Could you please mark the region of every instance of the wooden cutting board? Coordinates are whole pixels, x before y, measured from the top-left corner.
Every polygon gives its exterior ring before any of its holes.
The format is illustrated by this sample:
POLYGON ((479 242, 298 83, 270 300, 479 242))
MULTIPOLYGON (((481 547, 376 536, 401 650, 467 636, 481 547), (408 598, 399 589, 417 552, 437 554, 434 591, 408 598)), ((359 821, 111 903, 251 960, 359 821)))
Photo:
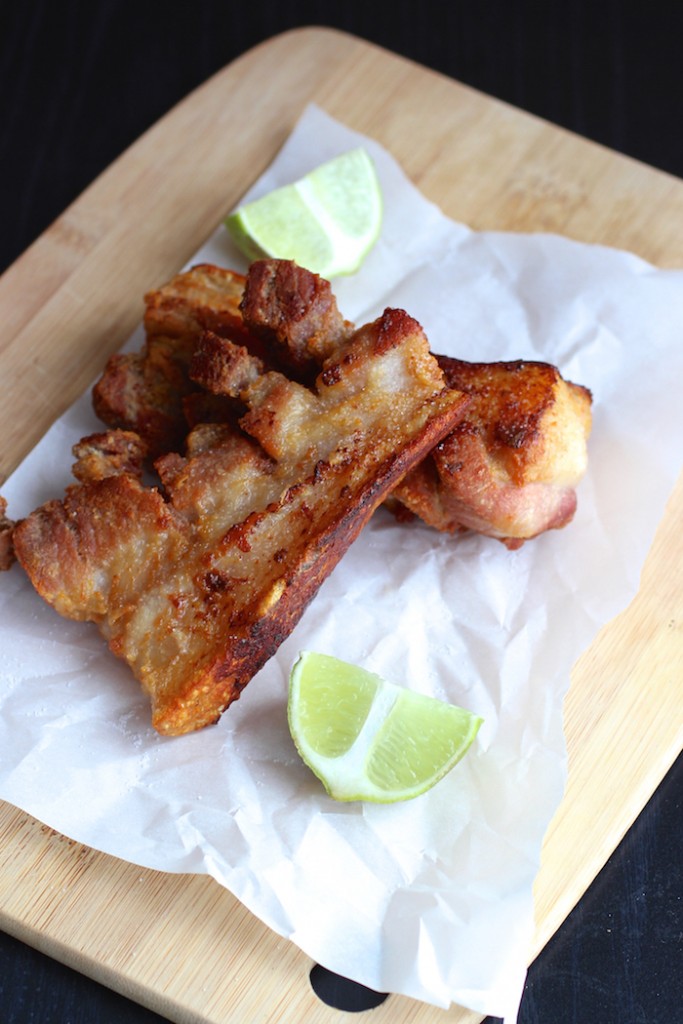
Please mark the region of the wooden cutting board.
MULTIPOLYGON (((0 279, 0 363, 2 374, 0 481, 13 470, 55 418, 89 385, 110 353, 126 340, 142 316, 141 295, 183 266, 276 154, 308 101, 383 144, 397 158, 417 186, 451 216, 477 229, 542 230, 627 249, 662 267, 683 267, 683 183, 588 142, 358 39, 330 29, 297 30, 267 41, 224 69, 168 114, 112 165, 0 279)), ((306 1020, 308 1024, 332 1024, 351 1017, 320 1004, 308 984, 309 959, 290 943, 274 935, 211 879, 143 871, 66 839, 8 805, 0 805, 0 927, 175 1021, 209 1024, 306 1020)), ((639 594, 626 611, 606 627, 576 665, 565 708, 570 775, 565 797, 548 831, 535 892, 538 927, 529 960, 543 947, 594 878, 682 749, 680 673, 683 633, 683 481, 678 481, 648 558, 639 594)), ((475 1024, 481 1016, 454 1006, 449 1012, 394 996, 372 1013, 375 1024, 475 1024)))

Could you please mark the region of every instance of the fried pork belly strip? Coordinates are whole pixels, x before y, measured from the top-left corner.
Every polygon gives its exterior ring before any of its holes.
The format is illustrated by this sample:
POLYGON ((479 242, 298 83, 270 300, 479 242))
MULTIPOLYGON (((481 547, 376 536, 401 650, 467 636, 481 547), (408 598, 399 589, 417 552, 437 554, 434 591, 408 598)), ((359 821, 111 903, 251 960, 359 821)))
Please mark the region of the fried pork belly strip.
POLYGON ((0 571, 9 569, 14 562, 13 535, 15 523, 6 517, 7 504, 5 499, 0 496, 0 571))
MULTIPOLYGON (((396 487, 387 504, 399 515, 416 515, 429 525, 441 531, 454 532, 467 529, 502 540, 511 549, 549 529, 562 527, 572 519, 576 508, 576 486, 587 466, 587 441, 591 424, 591 395, 587 388, 565 381, 557 369, 546 363, 523 361, 488 363, 471 363, 448 357, 436 356, 450 387, 470 395, 470 406, 452 433, 396 487)), ((271 349, 289 348, 299 368, 322 362, 328 349, 349 328, 338 312, 333 299, 309 272, 286 262, 272 260, 253 265, 241 305, 244 322, 271 349)))
POLYGON ((86 441, 77 452, 82 483, 71 485, 62 501, 51 501, 28 516, 15 530, 15 553, 40 595, 65 617, 96 622, 115 654, 126 660, 150 697, 154 727, 163 734, 182 734, 215 722, 296 625, 307 605, 376 508, 396 484, 456 423, 469 399, 447 386, 419 325, 402 310, 391 310, 330 348, 313 390, 266 369, 252 356, 211 332, 204 334, 194 372, 199 381, 206 377, 220 397, 231 398, 236 391, 247 410, 238 429, 228 423, 201 424, 190 434, 185 455, 168 454, 156 462, 164 492, 142 485, 134 465, 127 472, 128 440, 115 431, 86 441), (217 365, 223 352, 225 372, 217 365))
POLYGON ((547 530, 564 526, 573 518, 577 502, 575 488, 587 466, 586 444, 591 424, 591 395, 587 388, 565 381, 554 366, 539 362, 470 363, 447 357, 437 357, 450 386, 471 396, 472 401, 460 422, 420 465, 411 471, 393 492, 392 499, 436 529, 451 532, 468 529, 499 539, 512 549, 547 530))
POLYGON ((84 438, 73 446, 73 454, 76 459, 71 471, 78 481, 84 482, 102 479, 106 477, 125 474, 141 479, 147 455, 146 446, 137 433, 115 429, 108 431, 94 434, 84 438))
POLYGON ((329 282, 292 262, 284 260, 260 260, 251 265, 240 307, 244 322, 252 334, 263 340, 267 352, 278 357, 282 364, 304 379, 316 376, 322 363, 355 328, 341 316, 329 282))
POLYGON ((197 341, 206 329, 258 353, 260 341, 245 328, 239 307, 246 281, 244 275, 208 264, 201 264, 177 275, 161 288, 146 294, 144 318, 145 343, 141 352, 115 354, 110 358, 100 379, 93 388, 93 405, 97 416, 109 427, 134 431, 144 440, 151 458, 181 447, 188 429, 186 411, 193 418, 194 401, 202 403, 197 388, 187 373, 197 341))
POLYGON ((215 333, 231 338, 236 342, 247 345, 251 343, 250 335, 244 326, 239 307, 247 278, 242 274, 205 263, 193 266, 190 270, 181 272, 160 288, 149 292, 145 296, 144 328, 148 337, 159 336, 183 338, 196 335, 198 330, 211 330, 215 333))

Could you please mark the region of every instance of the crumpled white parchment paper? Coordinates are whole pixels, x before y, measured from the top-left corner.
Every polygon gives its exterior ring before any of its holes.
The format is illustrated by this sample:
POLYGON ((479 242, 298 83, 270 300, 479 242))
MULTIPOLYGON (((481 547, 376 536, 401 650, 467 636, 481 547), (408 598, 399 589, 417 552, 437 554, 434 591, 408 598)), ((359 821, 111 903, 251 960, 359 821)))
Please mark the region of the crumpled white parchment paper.
MULTIPOLYGON (((474 360, 540 359, 558 364, 565 376, 592 389, 595 406, 589 472, 580 486, 576 520, 514 552, 486 538, 442 536, 419 525, 399 525, 382 509, 316 596, 293 634, 217 726, 183 738, 165 740, 151 730, 146 699, 126 668, 109 653, 94 626, 63 621, 35 595, 18 567, 0 577, 0 796, 88 846, 157 870, 210 873, 271 927, 325 966, 376 989, 397 992, 444 1007, 453 1001, 486 1014, 516 1016, 533 925, 532 891, 543 835, 563 793, 566 766, 561 707, 573 663, 596 634, 635 595, 644 558, 679 469, 683 404, 675 384, 683 380, 683 271, 659 271, 631 254, 546 235, 476 233, 448 219, 413 187, 387 152, 313 107, 307 109, 284 148, 246 198, 252 198, 361 143, 375 158, 386 200, 383 234, 358 275, 333 282, 343 315, 361 324, 391 305, 407 309, 426 328, 433 350, 474 360), (303 647, 357 661, 400 684, 467 706, 486 718, 474 747, 461 764, 432 791, 411 802, 389 806, 335 804, 297 757, 288 732, 285 712, 288 669, 303 647)), ((2 489, 15 519, 62 491, 70 478, 70 447, 76 439, 99 428, 86 394, 51 430, 2 489)), ((245 269, 222 226, 195 258, 245 269)))

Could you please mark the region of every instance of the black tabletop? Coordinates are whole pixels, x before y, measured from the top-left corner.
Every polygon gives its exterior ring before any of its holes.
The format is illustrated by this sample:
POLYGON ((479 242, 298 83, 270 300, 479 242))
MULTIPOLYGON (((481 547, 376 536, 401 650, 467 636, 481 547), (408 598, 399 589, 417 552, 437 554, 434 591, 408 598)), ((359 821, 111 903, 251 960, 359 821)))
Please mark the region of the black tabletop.
MULTIPOLYGON (((449 0, 396 0, 389 6, 367 0, 272 0, 239 4, 218 0, 172 4, 125 0, 0 0, 0 271, 4 270, 115 157, 181 98, 245 50, 274 34, 302 25, 326 25, 349 31, 646 163, 683 178, 683 5, 619 0, 449 0)), ((683 1020, 683 888, 681 879, 683 759, 679 759, 599 876, 529 971, 518 1024, 681 1024, 683 1020)), ((8 936, 0 934, 0 1024, 151 1024, 162 1019, 8 936)), ((362 994, 328 982, 324 995, 354 1009, 366 1005, 362 994)), ((373 1019, 371 1009, 356 1019, 373 1019)))

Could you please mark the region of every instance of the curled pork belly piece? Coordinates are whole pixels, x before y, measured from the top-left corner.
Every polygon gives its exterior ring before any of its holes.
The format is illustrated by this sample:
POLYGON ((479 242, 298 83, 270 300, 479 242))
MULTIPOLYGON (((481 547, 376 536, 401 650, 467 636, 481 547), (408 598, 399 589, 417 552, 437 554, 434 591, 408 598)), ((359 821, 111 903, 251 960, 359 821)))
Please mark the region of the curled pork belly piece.
MULTIPOLYGON (((576 487, 587 467, 587 441, 591 426, 591 394, 587 388, 565 381, 556 367, 542 362, 524 361, 477 363, 436 355, 449 386, 469 396, 469 406, 450 435, 394 489, 386 504, 400 518, 418 517, 440 531, 454 532, 466 529, 499 539, 513 549, 546 530, 562 527, 572 520, 577 504, 576 487)), ((240 308, 248 330, 262 340, 268 352, 289 351, 292 364, 304 369, 321 363, 326 353, 350 327, 337 310, 327 282, 286 261, 268 260, 252 265, 240 308)))
POLYGON ((460 422, 417 468, 411 471, 393 492, 394 510, 407 509, 438 530, 452 532, 467 529, 499 539, 512 549, 549 529, 564 527, 573 517, 577 506, 576 487, 587 467, 587 441, 591 426, 591 395, 588 389, 564 380, 556 367, 541 362, 521 361, 475 364, 439 355, 438 360, 450 386, 469 395, 472 400, 460 422))
POLYGON ((64 617, 95 622, 115 653, 126 661, 150 698, 154 728, 168 736, 185 733, 215 722, 294 628, 315 593, 391 489, 453 429, 469 399, 447 384, 421 328, 407 313, 393 308, 359 330, 344 330, 328 350, 311 388, 265 366, 261 359, 211 328, 201 332, 186 365, 188 381, 214 398, 238 402, 243 413, 224 422, 200 423, 190 432, 182 452, 169 451, 155 461, 162 486, 145 486, 140 472, 148 441, 138 443, 133 431, 117 427, 75 445, 77 479, 61 500, 48 501, 14 529, 14 550, 37 592, 64 617))
POLYGON ((7 502, 1 495, 0 498, 0 571, 9 570, 14 561, 13 536, 15 523, 6 516, 7 502))
MULTIPOLYGON (((208 406, 204 396, 189 376, 189 368, 197 342, 204 331, 209 330, 253 351, 259 347, 258 339, 250 335, 244 325, 239 306, 246 282, 244 275, 209 264, 199 264, 176 275, 159 289, 147 293, 144 298, 144 344, 139 352, 116 353, 110 357, 102 375, 93 388, 93 407, 98 418, 110 428, 136 432, 145 444, 150 460, 182 446, 189 427, 206 413, 208 406)), ((210 415, 222 415, 222 410, 213 403, 210 415)))
POLYGON ((251 265, 240 307, 244 322, 251 333, 261 339, 271 357, 278 359, 299 378, 316 377, 322 363, 354 329, 352 324, 342 317, 329 282, 292 262, 285 260, 260 260, 251 265))

